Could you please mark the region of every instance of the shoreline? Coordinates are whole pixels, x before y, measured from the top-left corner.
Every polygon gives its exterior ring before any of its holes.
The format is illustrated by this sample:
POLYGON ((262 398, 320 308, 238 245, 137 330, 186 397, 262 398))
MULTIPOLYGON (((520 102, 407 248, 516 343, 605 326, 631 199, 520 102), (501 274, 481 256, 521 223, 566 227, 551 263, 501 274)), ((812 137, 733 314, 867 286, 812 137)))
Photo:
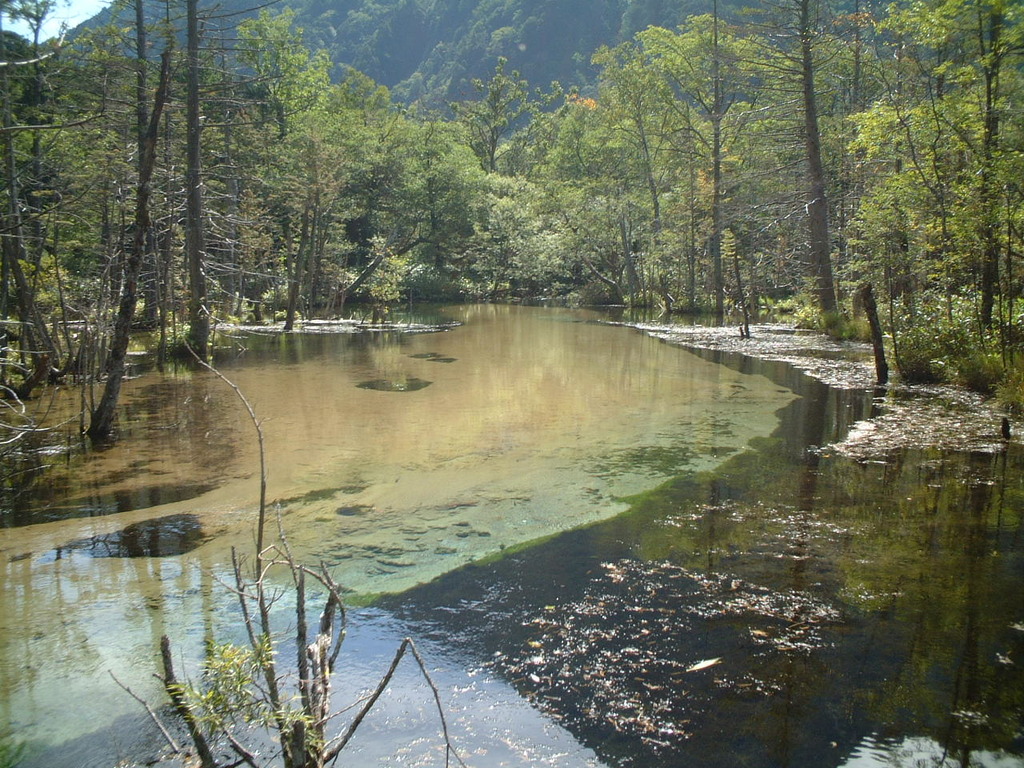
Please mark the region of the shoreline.
POLYGON ((1009 443, 1019 443, 1018 426, 1011 418, 1011 440, 1003 440, 1001 433, 1001 421, 1007 414, 995 401, 955 385, 910 385, 897 380, 881 386, 876 384, 871 346, 865 343, 835 340, 821 333, 776 323, 751 325, 751 338, 742 338, 734 326, 718 327, 639 323, 621 323, 667 343, 693 350, 731 353, 761 360, 787 363, 797 370, 834 388, 873 391, 879 415, 856 423, 844 440, 820 448, 821 453, 834 453, 859 461, 886 461, 895 452, 909 449, 991 453, 1005 451, 1009 443))

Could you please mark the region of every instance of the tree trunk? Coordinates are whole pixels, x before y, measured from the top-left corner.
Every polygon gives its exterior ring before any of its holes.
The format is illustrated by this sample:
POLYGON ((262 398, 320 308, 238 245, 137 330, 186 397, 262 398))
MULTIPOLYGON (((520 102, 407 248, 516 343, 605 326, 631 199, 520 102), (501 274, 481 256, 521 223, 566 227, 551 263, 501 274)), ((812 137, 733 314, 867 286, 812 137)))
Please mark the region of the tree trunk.
POLYGON ((202 180, 201 175, 201 132, 199 90, 199 33, 197 0, 186 0, 187 28, 187 58, 186 111, 187 135, 186 162, 186 253, 188 262, 190 295, 189 304, 189 343, 199 359, 205 362, 208 358, 210 318, 207 302, 206 270, 204 249, 202 180))
POLYGON ((132 250, 125 263, 123 285, 108 360, 108 377, 99 404, 93 412, 87 434, 93 440, 107 439, 112 432, 120 390, 125 372, 125 362, 137 297, 138 278, 149 238, 148 234, 151 227, 149 204, 160 117, 167 97, 170 73, 170 51, 165 51, 162 56, 160 79, 154 102, 154 107, 145 133, 139 160, 139 174, 136 198, 135 224, 132 250))
POLYGON ((743 322, 740 329, 741 337, 745 339, 751 338, 750 325, 750 317, 749 304, 745 294, 742 279, 738 250, 735 246, 732 250, 734 273, 737 289, 737 298, 743 317, 743 322))
POLYGON ((200 724, 194 716, 182 691, 174 671, 172 654, 169 639, 166 635, 162 635, 160 641, 161 656, 164 673, 163 681, 165 690, 171 700, 175 710, 185 722, 195 747, 201 768, 217 768, 218 764, 214 756, 200 724))
POLYGON ((720 321, 724 316, 725 290, 722 257, 722 242, 724 227, 722 204, 722 141, 721 128, 724 110, 718 31, 718 4, 715 0, 713 7, 713 49, 712 62, 713 94, 712 114, 709 116, 712 124, 712 198, 711 202, 712 228, 710 244, 710 254, 712 263, 715 298, 715 315, 720 321))
MULTIPOLYGON (((148 107, 148 46, 144 4, 143 0, 135 0, 136 68, 136 121, 137 141, 139 157, 143 155, 149 120, 148 107)), ((140 272, 144 307, 143 315, 146 328, 156 328, 159 318, 158 309, 159 295, 158 272, 155 249, 153 245, 153 231, 151 225, 146 234, 147 240, 142 268, 140 272)))
POLYGON ((299 244, 293 262, 293 269, 289 279, 289 284, 284 331, 292 331, 294 325, 302 283, 306 269, 307 255, 310 247, 309 243, 310 237, 310 212, 308 208, 303 211, 299 244))
POLYGON ((999 140, 998 86, 1000 71, 1001 45, 1000 41, 1003 25, 1003 16, 993 5, 988 12, 987 17, 979 20, 979 30, 988 27, 987 51, 982 40, 982 56, 985 84, 984 129, 982 140, 981 188, 980 193, 982 209, 979 224, 979 238, 982 244, 981 287, 981 321, 985 328, 992 327, 995 296, 999 281, 1000 240, 997 208, 999 204, 1000 191, 995 182, 994 166, 999 140))
POLYGON ((808 170, 808 192, 807 209, 809 228, 809 264, 819 308, 823 312, 835 312, 837 305, 830 254, 830 243, 825 171, 821 156, 821 144, 814 79, 813 43, 814 31, 811 26, 810 11, 811 0, 800 0, 801 79, 803 95, 805 147, 808 170))
POLYGON ((881 385, 887 384, 889 371, 884 348, 884 340, 872 283, 866 283, 859 289, 859 295, 870 325, 871 337, 874 355, 876 374, 876 384, 881 385))

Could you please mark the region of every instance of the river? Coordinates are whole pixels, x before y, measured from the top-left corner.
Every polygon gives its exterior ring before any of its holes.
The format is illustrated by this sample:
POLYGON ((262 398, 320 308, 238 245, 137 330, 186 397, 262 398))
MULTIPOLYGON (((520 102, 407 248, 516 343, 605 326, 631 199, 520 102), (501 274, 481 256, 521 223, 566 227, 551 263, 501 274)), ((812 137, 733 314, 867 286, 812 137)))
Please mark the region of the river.
MULTIPOLYGON (((474 305, 447 310, 452 324, 385 332, 232 335, 215 362, 249 399, 263 423, 270 495, 297 556, 327 561, 357 604, 337 695, 340 705, 374 681, 406 634, 420 642, 446 698, 455 737, 469 765, 828 765, 912 765, 944 755, 953 765, 1023 766, 1024 626, 1021 454, 1016 444, 998 453, 906 452, 855 462, 826 449, 874 409, 871 392, 831 389, 779 363, 686 351, 622 327, 604 326, 594 312, 474 305)), ((252 549, 259 457, 253 428, 233 391, 207 372, 138 375, 125 388, 122 439, 107 450, 57 455, 44 479, 8 505, 0 538, 0 717, 27 747, 26 766, 97 766, 155 751, 141 711, 109 675, 156 702, 156 647, 168 633, 187 667, 201 657, 204 640, 238 637, 238 616, 223 587, 232 547, 252 549)), ((408 670, 353 746, 358 764, 436 765, 437 739, 424 688, 408 670)), ((52 415, 71 414, 75 392, 52 415)))

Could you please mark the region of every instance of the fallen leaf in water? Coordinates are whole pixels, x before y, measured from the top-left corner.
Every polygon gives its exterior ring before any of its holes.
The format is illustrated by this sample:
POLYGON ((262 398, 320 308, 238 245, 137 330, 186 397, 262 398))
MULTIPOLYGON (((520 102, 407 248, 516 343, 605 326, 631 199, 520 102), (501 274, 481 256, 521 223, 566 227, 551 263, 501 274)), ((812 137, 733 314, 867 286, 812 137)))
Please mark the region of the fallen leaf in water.
POLYGON ((685 670, 687 672, 692 672, 702 670, 716 665, 721 662, 721 658, 714 658, 700 661, 685 670))

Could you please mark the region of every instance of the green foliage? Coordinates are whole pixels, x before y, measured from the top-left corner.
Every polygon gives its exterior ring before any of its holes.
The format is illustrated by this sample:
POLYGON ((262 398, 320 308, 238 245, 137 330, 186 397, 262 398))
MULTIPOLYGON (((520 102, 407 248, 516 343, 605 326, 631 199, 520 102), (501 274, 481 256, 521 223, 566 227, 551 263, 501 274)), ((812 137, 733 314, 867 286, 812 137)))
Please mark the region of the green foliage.
POLYGON ((373 239, 372 250, 375 259, 380 259, 381 263, 368 282, 368 292, 375 309, 375 316, 379 315, 383 319, 387 314, 390 307, 401 299, 403 282, 409 266, 408 258, 395 254, 387 245, 383 238, 378 237, 373 239))
POLYGON ((288 712, 275 712, 259 689, 258 682, 272 652, 272 641, 263 635, 255 648, 227 643, 210 643, 206 651, 199 685, 184 684, 180 687, 190 707, 210 735, 240 722, 249 725, 270 726, 278 716, 291 717, 288 712))
POLYGON ((257 18, 244 20, 239 26, 239 38, 237 52, 239 62, 254 72, 256 87, 261 91, 282 135, 287 131, 287 122, 290 115, 312 108, 327 90, 330 62, 326 51, 311 52, 302 42, 302 29, 294 26, 295 12, 287 8, 276 16, 264 9, 257 18))
POLYGON ((1006 370, 994 389, 997 400, 1013 414, 1017 416, 1024 416, 1024 357, 1018 357, 1006 370))
POLYGON ((912 383, 951 383, 961 385, 986 395, 994 394, 1005 374, 1003 357, 999 350, 996 333, 979 331, 973 315, 973 309, 967 302, 951 302, 938 309, 920 310, 897 318, 895 338, 896 364, 902 379, 912 383))
POLYGON ((995 394, 1006 374, 1002 357, 998 352, 975 348, 953 358, 951 364, 953 371, 952 379, 956 383, 987 396, 995 394))
POLYGON ((842 311, 822 312, 810 296, 802 295, 798 299, 773 304, 777 312, 791 314, 797 327, 818 331, 838 341, 870 341, 870 329, 866 318, 852 316, 842 311))
POLYGON ((476 286, 469 280, 439 269, 433 265, 420 263, 412 266, 404 282, 405 287, 412 301, 441 302, 454 302, 463 301, 471 297, 478 297, 476 286))
POLYGON ((910 383, 928 384, 941 382, 945 376, 942 358, 945 352, 944 346, 932 332, 931 328, 920 325, 915 325, 899 333, 896 357, 897 367, 902 379, 910 383))

